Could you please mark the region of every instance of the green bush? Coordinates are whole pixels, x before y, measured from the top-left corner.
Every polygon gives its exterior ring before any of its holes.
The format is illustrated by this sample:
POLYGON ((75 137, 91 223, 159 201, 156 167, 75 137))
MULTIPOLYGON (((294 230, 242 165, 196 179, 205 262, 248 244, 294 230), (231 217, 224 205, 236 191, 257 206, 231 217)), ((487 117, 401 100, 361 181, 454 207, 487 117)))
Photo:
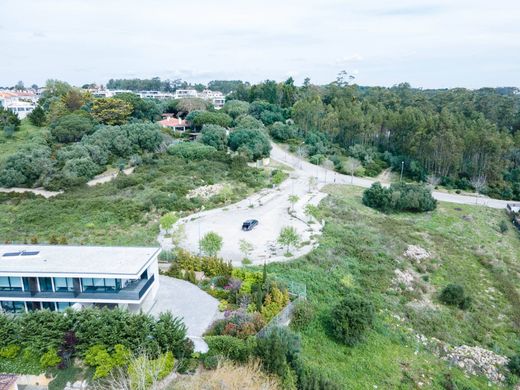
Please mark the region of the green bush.
POLYGON ((9 359, 14 359, 19 353, 21 349, 21 347, 17 345, 13 344, 7 346, 0 349, 0 357, 6 358, 9 359))
POLYGON ((250 337, 246 339, 241 339, 236 337, 223 335, 225 336, 206 336, 204 339, 208 345, 209 349, 208 355, 219 355, 231 360, 239 362, 247 362, 252 355, 256 346, 256 337, 250 337))
POLYGON ((509 229, 509 222, 504 220, 502 220, 499 225, 500 232, 503 234, 505 234, 509 229))
POLYGON ((207 159, 211 159, 220 153, 214 147, 200 143, 196 142, 183 142, 170 146, 167 151, 171 155, 179 157, 192 161, 202 160, 207 159))
POLYGON ((447 305, 456 306, 463 310, 468 309, 471 305, 471 298, 466 296, 465 295, 464 289, 462 286, 455 284, 449 284, 442 290, 439 297, 440 301, 447 305))
POLYGON ((283 377, 289 365, 296 360, 301 348, 301 342, 299 336, 286 328, 274 327, 268 331, 266 335, 258 338, 257 343, 256 354, 261 360, 266 371, 283 377))
POLYGON ((204 125, 202 129, 201 136, 200 140, 203 144, 211 146, 218 150, 223 151, 227 151, 227 130, 223 127, 217 125, 213 125, 204 125))
POLYGON ((399 183, 393 184, 388 188, 384 188, 378 181, 369 188, 364 191, 362 200, 365 205, 383 212, 399 211, 422 212, 431 211, 435 209, 437 204, 436 200, 432 196, 430 190, 423 185, 415 184, 399 183))
POLYGON ((372 303, 366 299, 356 294, 348 292, 342 301, 333 308, 330 319, 332 334, 337 340, 347 345, 352 346, 361 341, 364 333, 373 326, 375 311, 372 303))
POLYGON ((507 366, 510 371, 515 375, 519 377, 520 377, 520 354, 519 354, 510 358, 507 366))
POLYGON ((243 129, 241 128, 230 133, 228 140, 229 146, 232 151, 238 151, 240 154, 245 156, 248 160, 253 161, 266 157, 269 157, 271 148, 269 138, 262 130, 256 129, 243 129))
POLYGON ((41 356, 40 360, 40 364, 42 368, 48 368, 57 366, 61 361, 61 359, 58 355, 58 354, 56 350, 57 349, 51 348, 41 356))
POLYGON ((296 303, 292 313, 291 326, 298 330, 304 329, 307 325, 311 322, 315 315, 315 311, 313 305, 309 301, 305 300, 301 300, 296 303))

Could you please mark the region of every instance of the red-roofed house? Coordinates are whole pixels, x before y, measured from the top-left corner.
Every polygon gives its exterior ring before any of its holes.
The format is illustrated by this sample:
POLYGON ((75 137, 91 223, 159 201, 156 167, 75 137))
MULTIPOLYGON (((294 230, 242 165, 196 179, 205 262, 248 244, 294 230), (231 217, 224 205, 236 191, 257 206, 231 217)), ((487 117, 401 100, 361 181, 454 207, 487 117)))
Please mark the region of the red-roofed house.
POLYGON ((162 127, 169 128, 178 131, 185 131, 187 128, 191 127, 190 126, 187 121, 180 118, 175 118, 174 114, 165 113, 167 114, 162 114, 162 116, 166 119, 164 119, 158 122, 162 127))

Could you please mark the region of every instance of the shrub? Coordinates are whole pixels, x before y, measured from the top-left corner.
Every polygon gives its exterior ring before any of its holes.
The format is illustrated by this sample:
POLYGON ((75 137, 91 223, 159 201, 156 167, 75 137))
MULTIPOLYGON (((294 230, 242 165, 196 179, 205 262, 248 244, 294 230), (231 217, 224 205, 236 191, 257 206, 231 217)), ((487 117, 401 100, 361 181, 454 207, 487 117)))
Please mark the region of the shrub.
POLYGON ((331 315, 331 328, 333 336, 339 341, 347 345, 352 346, 361 341, 364 333, 373 326, 374 318, 374 308, 372 303, 359 295, 349 292, 338 305, 333 308, 331 315))
POLYGON ((388 188, 384 188, 378 181, 368 189, 364 191, 362 200, 365 205, 383 212, 398 211, 423 212, 435 210, 437 201, 433 198, 429 189, 422 185, 401 183, 393 184, 388 188))
POLYGON ((296 360, 300 350, 300 344, 301 344, 299 336, 286 328, 276 327, 270 329, 265 336, 258 338, 256 353, 261 360, 266 371, 283 377, 289 365, 296 360))
POLYGON ((217 355, 207 354, 204 357, 202 362, 205 369, 210 370, 214 370, 218 367, 220 359, 220 356, 217 355))
POLYGON ((50 348, 47 352, 42 355, 40 359, 40 364, 42 368, 48 368, 57 366, 61 361, 61 359, 58 355, 56 349, 52 348, 50 348))
POLYGON ((466 296, 465 295, 464 289, 462 286, 455 284, 448 284, 442 291, 439 297, 440 300, 445 304, 453 306, 457 306, 461 309, 464 310, 468 309, 471 305, 471 298, 466 296))
POLYGON ((231 360, 244 363, 252 356, 256 346, 256 337, 250 337, 246 339, 241 339, 231 336, 225 335, 223 336, 206 336, 204 339, 208 345, 209 349, 208 354, 215 356, 219 355, 231 360))
POLYGON ((509 229, 509 225, 508 221, 502 220, 499 225, 500 232, 503 234, 505 234, 509 229))
POLYGON ((217 125, 204 125, 202 129, 202 134, 200 140, 203 144, 211 146, 218 150, 223 151, 227 150, 227 132, 225 128, 217 125))
POLYGON ((291 320, 291 326, 298 330, 304 329, 312 320, 315 314, 315 311, 313 306, 309 301, 305 300, 299 300, 295 305, 293 309, 291 320))
POLYGON ((258 129, 249 129, 238 129, 232 132, 229 136, 229 146, 232 151, 237 151, 245 156, 249 160, 254 161, 264 157, 268 157, 270 153, 271 147, 268 136, 262 131, 258 129))
POLYGON ((76 142, 82 139, 83 135, 91 134, 94 130, 94 124, 88 115, 72 113, 58 118, 51 126, 51 135, 59 142, 63 143, 76 142))
POLYGON ((1 357, 9 359, 14 359, 19 353, 21 349, 21 347, 17 345, 13 344, 11 344, 7 346, 0 349, 0 357, 1 357))
POLYGON ((195 161, 209 159, 214 159, 215 156, 219 154, 219 153, 214 147, 200 143, 194 142, 191 143, 187 142, 183 142, 170 146, 166 151, 171 155, 183 158, 190 161, 195 161))
POLYGON ((520 377, 520 354, 519 354, 510 358, 507 366, 510 371, 515 375, 520 377))

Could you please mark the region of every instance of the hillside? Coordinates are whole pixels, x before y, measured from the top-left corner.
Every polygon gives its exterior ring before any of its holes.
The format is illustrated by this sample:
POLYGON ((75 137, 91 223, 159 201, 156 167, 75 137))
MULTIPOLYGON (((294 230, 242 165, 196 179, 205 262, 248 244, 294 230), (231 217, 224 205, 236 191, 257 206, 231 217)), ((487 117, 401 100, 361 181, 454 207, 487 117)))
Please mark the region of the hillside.
POLYGON ((467 376, 459 368, 451 368, 441 357, 440 349, 464 345, 479 346, 505 356, 513 355, 520 347, 519 329, 520 325, 519 287, 520 277, 520 235, 511 225, 507 232, 501 233, 499 224, 507 218, 502 210, 440 203, 435 213, 386 215, 361 205, 361 189, 344 186, 329 186, 326 191, 331 195, 320 204, 319 215, 326 223, 319 247, 307 256, 293 262, 269 265, 269 271, 284 279, 305 283, 309 299, 317 313, 308 327, 302 331, 303 355, 309 364, 328 374, 335 381, 353 389, 382 388, 488 388, 488 381, 483 375, 467 376), (375 305, 377 311, 375 328, 359 346, 347 347, 336 343, 329 335, 327 323, 330 311, 348 288, 358 291, 375 305), (440 290, 451 282, 462 285, 472 300, 472 307, 466 311, 441 304, 438 298, 440 290), (404 255, 409 245, 417 245, 431 254, 427 259, 415 260, 404 255))

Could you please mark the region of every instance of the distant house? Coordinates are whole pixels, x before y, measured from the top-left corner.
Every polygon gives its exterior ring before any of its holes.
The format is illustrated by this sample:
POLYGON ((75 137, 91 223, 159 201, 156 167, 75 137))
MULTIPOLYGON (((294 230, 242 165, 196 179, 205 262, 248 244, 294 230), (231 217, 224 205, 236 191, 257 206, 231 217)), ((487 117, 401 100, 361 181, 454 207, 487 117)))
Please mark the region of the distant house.
POLYGON ((175 118, 174 114, 168 113, 164 113, 166 114, 162 114, 162 115, 164 119, 158 122, 161 126, 165 128, 169 128, 176 131, 185 131, 190 127, 187 121, 180 118, 175 118))
POLYGON ((24 118, 32 112, 36 106, 36 102, 38 98, 34 92, 30 91, 20 91, 0 90, 0 105, 6 109, 8 109, 17 115, 20 119, 24 118))

